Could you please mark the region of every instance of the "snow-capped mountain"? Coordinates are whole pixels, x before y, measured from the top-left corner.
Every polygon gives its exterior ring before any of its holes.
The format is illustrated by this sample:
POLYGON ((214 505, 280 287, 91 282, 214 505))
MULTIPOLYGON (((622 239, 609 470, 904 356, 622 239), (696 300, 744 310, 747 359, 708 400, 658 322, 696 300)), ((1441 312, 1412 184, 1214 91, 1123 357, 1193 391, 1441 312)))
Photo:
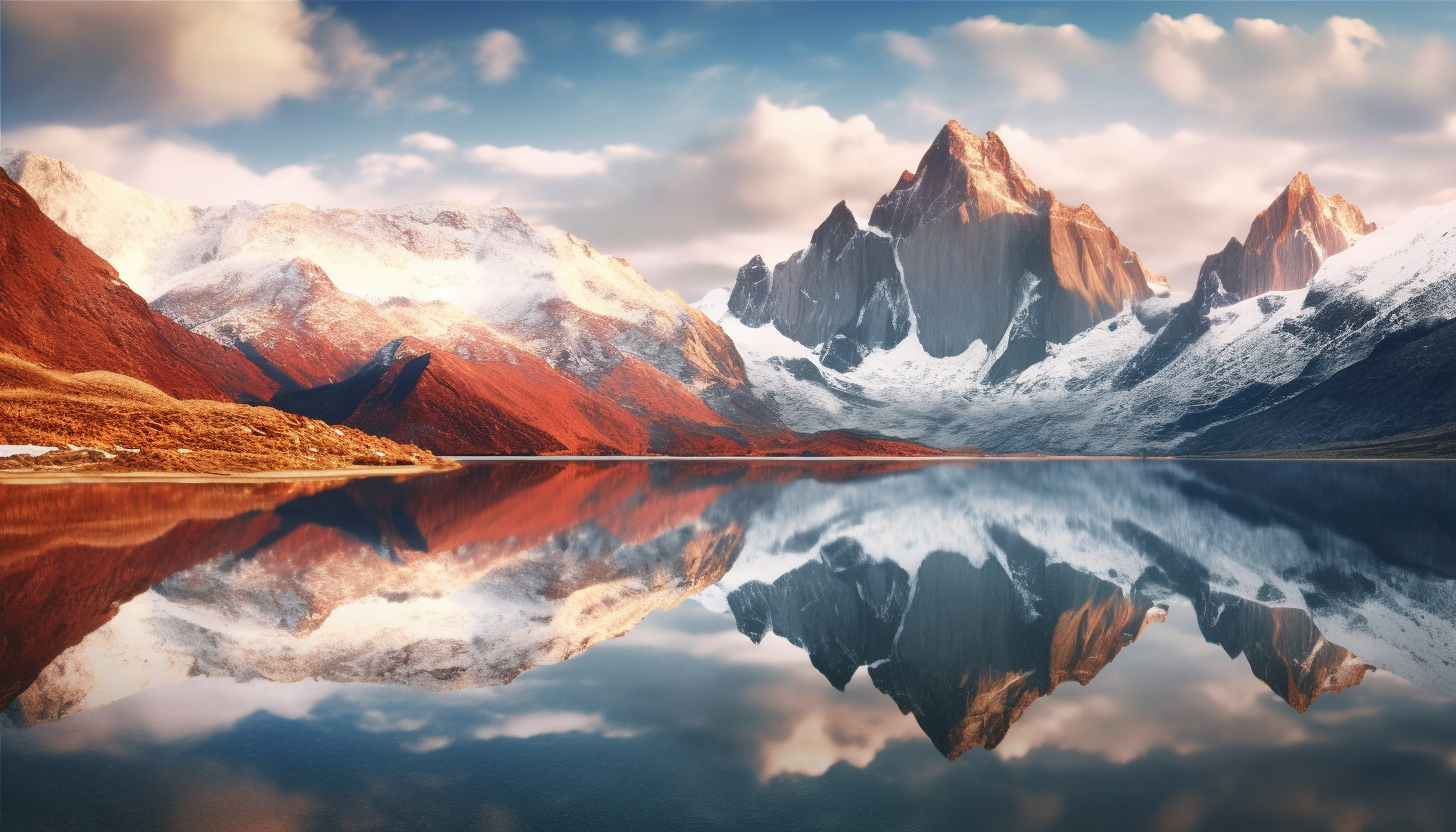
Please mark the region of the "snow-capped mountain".
POLYGON ((0 252, 3 256, 3 276, 0 280, 0 351, 47 367, 75 372, 102 370, 126 374, 180 398, 263 401, 278 387, 240 353, 189 331, 150 309, 142 298, 121 282, 114 268, 61 229, 42 212, 33 197, 0 170, 0 252))
POLYGON ((825 366, 844 372, 857 366, 871 349, 892 349, 909 337, 935 358, 960 355, 976 342, 996 346, 995 378, 1010 376, 1044 355, 1047 343, 1060 343, 1167 284, 1151 273, 1086 204, 1072 209, 1032 182, 993 132, 981 138, 952 120, 941 130, 913 173, 907 172, 875 205, 867 228, 861 229, 844 203, 837 204, 806 247, 770 270, 758 255, 741 269, 727 309, 748 327, 770 324, 794 341, 812 349, 825 366))
MULTIPOLYGON (((995 369, 1005 346, 976 341, 958 355, 937 357, 910 336, 892 348, 869 350, 856 367, 841 371, 819 351, 791 339, 772 325, 749 326, 735 315, 727 291, 712 293, 698 305, 724 326, 744 357, 750 379, 793 429, 862 428, 943 446, 976 445, 989 451, 1085 454, 1152 454, 1271 450, 1369 444, 1450 427, 1456 420, 1456 399, 1447 380, 1456 370, 1451 324, 1456 317, 1456 203, 1422 209, 1326 258, 1304 288, 1271 291, 1224 306, 1182 306, 1165 295, 1149 296, 1061 344, 1049 344, 1046 358, 1003 380, 995 369)), ((1299 178, 1255 224, 1249 272, 1295 281, 1312 265, 1313 245, 1337 247, 1328 234, 1354 240, 1358 209, 1317 195, 1299 178), (1291 219, 1331 205, 1329 223, 1291 219), (1260 228, 1283 228, 1268 246, 1260 228)))
MULTIPOLYGON (((394 336, 425 334, 392 332, 381 341, 374 315, 357 316, 358 303, 340 303, 328 288, 379 307, 410 300, 424 307, 417 320, 439 303, 453 319, 455 306, 507 334, 558 368, 593 383, 632 354, 660 369, 665 376, 729 410, 735 400, 752 412, 752 400, 744 395, 741 361, 721 330, 671 292, 657 291, 623 260, 602 254, 565 231, 531 226, 510 210, 457 203, 423 203, 372 211, 311 209, 295 204, 191 207, 153 197, 94 173, 27 151, 5 150, 0 162, 58 224, 117 266, 121 280, 168 313, 175 313, 210 336, 241 332, 284 341, 294 334, 276 314, 277 301, 290 298, 294 307, 307 306, 308 329, 328 332, 330 342, 359 366, 394 336)), ((338 362, 323 349, 319 371, 300 372, 303 377, 327 376, 338 362)))

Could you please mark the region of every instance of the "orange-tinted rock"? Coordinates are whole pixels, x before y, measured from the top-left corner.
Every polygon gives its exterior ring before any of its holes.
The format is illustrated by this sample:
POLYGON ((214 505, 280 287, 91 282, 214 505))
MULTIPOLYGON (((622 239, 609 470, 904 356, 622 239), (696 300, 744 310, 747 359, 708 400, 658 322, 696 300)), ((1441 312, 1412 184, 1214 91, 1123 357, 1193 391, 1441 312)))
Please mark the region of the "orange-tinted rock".
POLYGON ((150 309, 144 300, 119 280, 115 269, 46 217, 29 194, 0 170, 0 265, 0 351, 49 367, 76 372, 107 370, 140 379, 178 398, 225 400, 266 400, 277 387, 241 354, 191 332, 150 309))
POLYGON ((1214 307, 1257 296, 1266 292, 1300 289, 1307 285, 1325 259, 1348 248, 1365 235, 1375 230, 1375 224, 1365 221, 1362 211, 1339 196, 1327 197, 1317 191, 1304 173, 1300 172, 1274 201, 1254 219, 1243 243, 1231 238, 1223 251, 1208 256, 1201 267, 1197 292, 1214 307))

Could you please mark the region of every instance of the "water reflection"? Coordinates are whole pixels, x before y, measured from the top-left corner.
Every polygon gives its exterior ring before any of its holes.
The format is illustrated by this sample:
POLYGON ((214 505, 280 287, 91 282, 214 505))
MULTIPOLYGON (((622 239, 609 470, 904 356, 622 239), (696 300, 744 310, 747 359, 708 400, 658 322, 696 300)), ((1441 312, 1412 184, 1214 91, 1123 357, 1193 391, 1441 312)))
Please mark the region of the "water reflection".
MULTIPOLYGON (((196 677, 291 683, 309 680, 396 685, 435 692, 503 686, 530 669, 561 662, 690 597, 728 618, 751 642, 782 635, 835 688, 845 691, 859 670, 948 757, 1016 740, 1017 722, 1066 680, 1088 685, 1176 604, 1190 605, 1199 632, 1300 713, 1321 696, 1360 684, 1373 666, 1440 694, 1455 693, 1456 591, 1451 560, 1456 534, 1456 468, 1446 464, 1081 462, 887 464, 773 462, 754 463, 492 463, 425 478, 257 486, 131 485, 7 487, 4 493, 0 678, 9 722, 36 725, 196 677)), ((553 719, 573 731, 627 731, 587 712, 542 710, 532 721, 478 727, 477 737, 525 736, 553 719)), ((778 768, 820 738, 849 730, 826 717, 781 740, 778 768)), ((904 733, 896 727, 884 731, 875 749, 904 733)))

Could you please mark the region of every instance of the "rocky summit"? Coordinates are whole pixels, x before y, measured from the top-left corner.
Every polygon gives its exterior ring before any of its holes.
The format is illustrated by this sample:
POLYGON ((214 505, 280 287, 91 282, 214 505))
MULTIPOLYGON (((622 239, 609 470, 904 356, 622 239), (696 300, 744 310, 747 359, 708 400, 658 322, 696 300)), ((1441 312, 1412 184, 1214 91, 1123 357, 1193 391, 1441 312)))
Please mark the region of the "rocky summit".
POLYGON ((940 132, 913 173, 905 171, 891 191, 878 200, 864 229, 843 202, 835 206, 806 247, 769 271, 761 256, 742 267, 728 305, 732 314, 748 326, 774 325, 784 335, 816 350, 826 368, 850 370, 873 348, 892 348, 913 334, 930 357, 958 356, 979 340, 997 357, 989 376, 1004 380, 1042 359, 1048 343, 1060 343, 1168 285, 1163 277, 1152 274, 1086 204, 1073 209, 1031 181, 993 132, 983 138, 951 120, 940 132))

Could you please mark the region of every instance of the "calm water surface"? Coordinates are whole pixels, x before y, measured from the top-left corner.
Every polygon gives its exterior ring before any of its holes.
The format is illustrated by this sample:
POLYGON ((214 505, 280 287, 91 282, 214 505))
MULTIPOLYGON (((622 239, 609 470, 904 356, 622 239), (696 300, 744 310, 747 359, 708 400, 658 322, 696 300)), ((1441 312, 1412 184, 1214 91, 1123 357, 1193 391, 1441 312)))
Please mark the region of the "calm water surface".
POLYGON ((434 477, 325 483, 0 486, 0 821, 6 830, 1114 829, 1447 830, 1456 825, 1456 465, 1444 463, 998 462, 981 464, 532 462, 475 464, 434 477))

